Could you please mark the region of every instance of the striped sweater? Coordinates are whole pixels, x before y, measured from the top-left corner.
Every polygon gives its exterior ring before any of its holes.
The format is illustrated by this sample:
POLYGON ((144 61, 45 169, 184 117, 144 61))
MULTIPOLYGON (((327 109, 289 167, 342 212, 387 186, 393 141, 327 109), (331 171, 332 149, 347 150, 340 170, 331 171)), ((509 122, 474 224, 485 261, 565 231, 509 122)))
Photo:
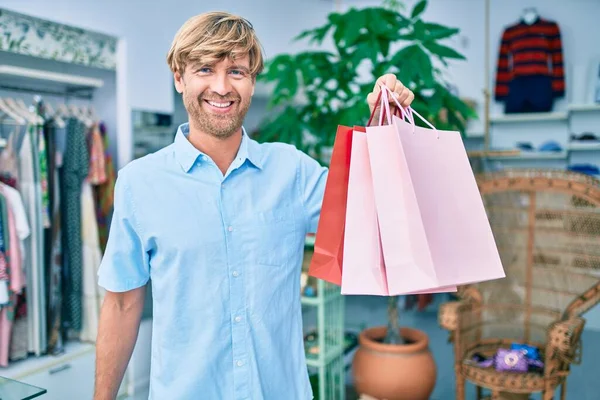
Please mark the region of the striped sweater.
POLYGON ((520 22, 505 29, 502 37, 497 67, 495 91, 495 100, 503 100, 509 95, 509 84, 513 78, 531 75, 548 75, 552 77, 552 86, 554 97, 564 97, 565 87, 562 48, 560 29, 555 22, 539 18, 531 25, 520 22))

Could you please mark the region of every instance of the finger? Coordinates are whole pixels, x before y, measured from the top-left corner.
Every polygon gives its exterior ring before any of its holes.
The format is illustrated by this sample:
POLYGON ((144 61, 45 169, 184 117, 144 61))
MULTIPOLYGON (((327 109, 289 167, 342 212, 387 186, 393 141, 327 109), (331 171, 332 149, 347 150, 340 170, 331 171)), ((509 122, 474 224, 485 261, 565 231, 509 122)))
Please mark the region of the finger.
POLYGON ((390 90, 394 90, 393 89, 397 80, 395 75, 393 74, 387 74, 378 78, 375 84, 373 92, 377 93, 380 91, 381 87, 382 84, 389 88, 390 90))
POLYGON ((370 107, 373 108, 376 106, 377 96, 378 98, 378 93, 370 92, 367 97, 367 102, 370 107))
POLYGON ((406 89, 407 89, 402 83, 402 82, 398 80, 397 79, 393 88, 393 91, 399 94, 400 94, 406 89))
POLYGON ((386 74, 388 75, 384 75, 385 80, 384 81, 385 86, 389 88, 390 90, 395 91, 397 80, 396 76, 393 74, 386 74))
POLYGON ((411 92, 406 88, 404 88, 398 95, 397 99, 400 104, 404 107, 405 107, 405 102, 408 98, 411 92))
POLYGON ((405 99, 403 103, 400 103, 404 106, 402 107, 406 107, 410 106, 414 99, 414 93, 411 91, 409 91, 409 95, 406 100, 405 99))

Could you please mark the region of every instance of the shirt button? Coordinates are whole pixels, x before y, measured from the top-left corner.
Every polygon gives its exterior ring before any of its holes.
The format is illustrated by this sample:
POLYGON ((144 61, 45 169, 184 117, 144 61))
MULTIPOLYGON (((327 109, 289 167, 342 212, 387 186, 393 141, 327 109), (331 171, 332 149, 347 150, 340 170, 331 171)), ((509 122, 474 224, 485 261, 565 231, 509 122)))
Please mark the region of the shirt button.
POLYGON ((243 366, 243 361, 239 360, 240 361, 237 361, 236 365, 239 367, 243 366))
POLYGON ((238 271, 234 271, 233 270, 232 275, 235 277, 239 276, 239 272, 238 271))
POLYGON ((232 232, 233 231, 233 227, 231 226, 230 226, 227 228, 229 232, 232 232))
POLYGON ((235 322, 240 322, 242 320, 241 316, 236 316, 235 318, 235 322))

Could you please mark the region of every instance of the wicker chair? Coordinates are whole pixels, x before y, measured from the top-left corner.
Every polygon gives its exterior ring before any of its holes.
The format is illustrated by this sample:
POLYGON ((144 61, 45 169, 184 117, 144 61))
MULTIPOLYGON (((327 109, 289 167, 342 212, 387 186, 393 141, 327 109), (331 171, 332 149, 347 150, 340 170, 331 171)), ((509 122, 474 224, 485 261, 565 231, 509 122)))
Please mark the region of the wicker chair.
POLYGON ((478 176, 478 184, 507 276, 503 279, 461 287, 458 292, 459 300, 442 305, 439 315, 439 324, 450 332, 450 339, 454 344, 456 383, 456 400, 464 400, 466 379, 477 386, 477 398, 481 400, 484 387, 492 391, 492 399, 527 398, 530 393, 541 392, 544 400, 552 399, 556 388, 561 385, 561 400, 566 397, 566 381, 571 365, 579 362, 581 357, 581 334, 586 321, 580 316, 600 301, 600 181, 585 175, 564 171, 512 170, 478 176), (507 373, 495 371, 493 367, 483 368, 469 362, 476 352, 491 357, 499 347, 509 347, 512 342, 528 343, 539 347, 545 367, 542 373, 507 373))

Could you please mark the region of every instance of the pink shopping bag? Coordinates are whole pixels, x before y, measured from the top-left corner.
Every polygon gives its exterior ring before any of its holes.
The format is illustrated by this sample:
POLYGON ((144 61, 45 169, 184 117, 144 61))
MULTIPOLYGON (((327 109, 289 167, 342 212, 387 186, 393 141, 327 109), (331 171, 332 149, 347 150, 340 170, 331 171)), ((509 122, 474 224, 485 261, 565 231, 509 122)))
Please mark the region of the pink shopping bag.
POLYGON ((364 129, 355 127, 353 134, 350 161, 343 252, 343 263, 341 287, 341 294, 387 295, 388 291, 379 238, 379 230, 375 205, 366 134, 364 129))
POLYGON ((473 283, 503 278, 505 274, 482 200, 459 132, 437 130, 410 108, 407 111, 410 121, 414 113, 432 128, 415 127, 414 120, 408 122, 394 116, 392 126, 366 128, 373 181, 389 290, 390 294, 407 291, 414 291, 473 283), (404 213, 398 211, 401 206, 404 213))
MULTIPOLYGON (((378 213, 375 201, 375 197, 368 144, 368 135, 363 128, 354 127, 350 161, 344 243, 344 249, 341 292, 346 295, 353 294, 378 295, 401 294, 397 291, 392 293, 388 288, 389 277, 386 273, 386 268, 380 236, 380 222, 377 217, 378 213)), ((431 290, 419 291, 407 291, 403 294, 431 293, 456 291, 456 287, 444 288, 432 288, 431 290)), ((389 115, 389 106, 381 112, 380 125, 385 114, 389 115)), ((383 101, 387 101, 387 95, 384 91, 383 101)))

